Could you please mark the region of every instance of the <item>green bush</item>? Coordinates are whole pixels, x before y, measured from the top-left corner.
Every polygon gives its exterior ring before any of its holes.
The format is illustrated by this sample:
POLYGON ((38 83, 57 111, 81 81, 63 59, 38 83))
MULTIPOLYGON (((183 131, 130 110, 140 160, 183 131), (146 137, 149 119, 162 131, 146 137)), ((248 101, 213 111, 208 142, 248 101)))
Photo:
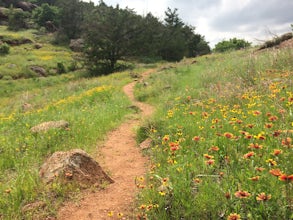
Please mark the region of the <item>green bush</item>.
POLYGON ((9 53, 10 47, 7 43, 4 43, 0 44, 0 53, 1 55, 5 55, 9 53))
POLYGON ((251 43, 242 39, 232 38, 234 39, 224 40, 220 42, 215 45, 215 49, 213 49, 217 52, 223 52, 233 50, 237 50, 246 48, 251 46, 251 43))

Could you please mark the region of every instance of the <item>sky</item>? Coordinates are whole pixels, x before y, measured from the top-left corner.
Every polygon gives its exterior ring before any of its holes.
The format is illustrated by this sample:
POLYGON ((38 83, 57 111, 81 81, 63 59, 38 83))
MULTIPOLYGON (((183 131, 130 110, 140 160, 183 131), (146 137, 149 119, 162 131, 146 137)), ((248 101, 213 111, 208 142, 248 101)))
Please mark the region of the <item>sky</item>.
MULTIPOLYGON (((274 36, 289 32, 293 29, 289 26, 293 23, 293 0, 103 0, 107 5, 116 6, 118 3, 121 9, 127 7, 134 10, 137 14, 144 15, 150 12, 159 19, 163 21, 164 17, 164 13, 169 6, 172 9, 177 8, 179 16, 183 22, 196 28, 195 32, 204 36, 212 48, 217 43, 223 40, 228 40, 234 37, 246 40, 255 44, 260 44, 265 40, 273 38, 274 36)), ((98 5, 99 0, 90 0, 98 5)))

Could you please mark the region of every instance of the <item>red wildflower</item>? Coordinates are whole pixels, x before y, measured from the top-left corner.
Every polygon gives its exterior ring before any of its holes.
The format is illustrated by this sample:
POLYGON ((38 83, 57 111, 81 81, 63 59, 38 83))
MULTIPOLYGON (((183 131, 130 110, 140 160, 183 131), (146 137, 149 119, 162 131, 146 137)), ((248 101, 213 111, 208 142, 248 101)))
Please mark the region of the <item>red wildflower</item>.
POLYGON ((249 152, 243 156, 244 159, 248 159, 256 154, 252 151, 250 152, 249 152))
POLYGON ((238 198, 248 198, 251 194, 249 192, 240 190, 236 192, 235 193, 234 195, 238 198))
POLYGON ((269 128, 268 129, 273 127, 273 124, 269 123, 266 123, 265 126, 265 128, 269 128))
POLYGON ((231 139, 234 137, 232 133, 226 132, 225 131, 224 135, 226 138, 231 139))
POLYGON ((257 110, 256 109, 253 113, 253 115, 255 115, 256 116, 261 114, 261 112, 257 110))
POLYGON ((204 154, 204 157, 207 159, 213 159, 214 157, 214 156, 206 154, 204 154))
POLYGON ((273 136, 276 137, 280 136, 280 135, 282 131, 278 130, 276 130, 275 132, 274 130, 273 136))
POLYGON ((278 177, 278 176, 282 175, 282 171, 281 173, 280 169, 273 169, 268 172, 273 175, 278 177))
POLYGON ((247 127, 249 128, 253 128, 254 126, 254 124, 248 124, 247 127))
POLYGON ((264 146, 257 144, 259 143, 251 143, 248 148, 257 149, 262 149, 263 147, 264 146))
POLYGON ((269 119, 269 121, 273 122, 278 120, 278 117, 276 116, 270 116, 269 119))
POLYGON ((284 181, 292 182, 293 180, 293 174, 291 175, 282 174, 279 176, 279 180, 284 181))
POLYGON ((231 213, 228 217, 227 220, 241 220, 241 216, 239 214, 235 213, 231 213))
POLYGON ((215 161, 214 159, 210 159, 204 162, 208 165, 213 165, 215 161))
POLYGON ((195 136, 191 139, 194 141, 200 141, 200 137, 199 136, 195 136))
POLYGON ((271 199, 271 195, 269 195, 271 194, 267 195, 263 192, 259 194, 258 194, 256 198, 257 201, 266 201, 271 199))
POLYGON ((291 145, 292 141, 293 140, 289 137, 288 137, 284 139, 282 139, 282 145, 290 147, 289 146, 291 145))
POLYGON ((278 149, 274 149, 273 155, 277 156, 278 155, 282 153, 282 150, 278 149))
POLYGON ((217 146, 213 146, 208 150, 211 151, 219 151, 219 147, 217 146))
POLYGON ((255 170, 261 172, 265 170, 265 168, 261 167, 256 167, 255 170))
POLYGON ((248 178, 253 181, 258 181, 260 177, 261 176, 254 176, 256 177, 248 178))

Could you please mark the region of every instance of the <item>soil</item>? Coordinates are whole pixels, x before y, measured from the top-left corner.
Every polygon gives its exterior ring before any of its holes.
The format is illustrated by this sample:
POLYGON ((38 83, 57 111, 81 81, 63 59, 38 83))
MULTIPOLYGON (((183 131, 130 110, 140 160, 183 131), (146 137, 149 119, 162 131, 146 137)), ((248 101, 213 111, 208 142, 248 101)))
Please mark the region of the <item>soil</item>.
MULTIPOLYGON (((104 187, 104 189, 100 190, 85 191, 81 193, 81 199, 76 202, 71 201, 65 204, 58 212, 57 219, 62 220, 84 220, 91 219, 95 220, 114 219, 135 219, 134 208, 135 210, 135 199, 138 191, 135 182, 135 178, 143 176, 146 172, 148 162, 148 158, 142 155, 142 151, 138 148, 135 137, 135 127, 138 127, 143 117, 148 117, 153 113, 154 109, 153 107, 147 104, 136 101, 133 94, 134 87, 137 82, 132 82, 124 87, 123 90, 135 106, 136 106, 141 110, 140 117, 135 117, 138 119, 130 119, 124 123, 119 127, 108 134, 105 142, 102 147, 99 147, 99 155, 97 160, 101 166, 110 176, 115 182, 104 187), (113 212, 113 217, 108 216, 109 212, 113 212)), ((150 70, 142 74, 143 79, 154 71, 150 70)))

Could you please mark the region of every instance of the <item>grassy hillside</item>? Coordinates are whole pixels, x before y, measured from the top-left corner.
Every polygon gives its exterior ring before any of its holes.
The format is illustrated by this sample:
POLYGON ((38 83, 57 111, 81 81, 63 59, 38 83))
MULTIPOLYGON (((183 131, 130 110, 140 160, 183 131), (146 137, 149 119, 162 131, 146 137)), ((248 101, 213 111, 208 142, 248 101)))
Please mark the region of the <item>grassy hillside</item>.
POLYGON ((146 178, 142 177, 137 179, 137 186, 141 188, 140 201, 138 205, 139 219, 293 219, 293 169, 292 165, 293 149, 293 117, 292 113, 293 99, 293 50, 287 48, 279 50, 271 50, 256 52, 249 50, 220 54, 215 54, 198 58, 192 65, 190 60, 186 60, 172 68, 163 69, 149 79, 148 87, 137 85, 136 95, 138 99, 150 102, 159 107, 154 119, 145 123, 138 133, 140 141, 146 137, 141 132, 146 130, 153 141, 153 147, 147 150, 152 162, 151 169, 146 178))

